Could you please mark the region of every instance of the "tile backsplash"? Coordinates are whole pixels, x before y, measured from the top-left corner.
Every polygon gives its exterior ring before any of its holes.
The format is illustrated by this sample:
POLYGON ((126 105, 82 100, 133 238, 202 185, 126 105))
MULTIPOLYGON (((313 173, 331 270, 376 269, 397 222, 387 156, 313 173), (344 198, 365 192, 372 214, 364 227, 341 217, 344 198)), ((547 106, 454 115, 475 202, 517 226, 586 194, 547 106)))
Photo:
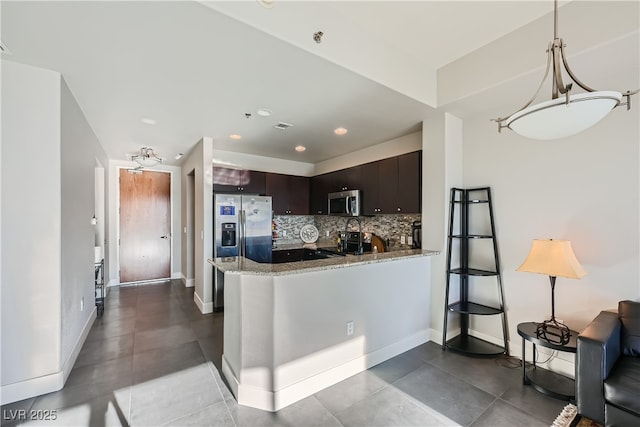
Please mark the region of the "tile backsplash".
MULTIPOLYGON (((284 245, 302 243, 299 233, 303 226, 309 224, 315 225, 319 232, 319 240, 336 242, 340 232, 344 231, 348 217, 321 215, 315 216, 275 215, 274 220, 278 237, 275 245, 284 245)), ((378 215, 370 217, 359 217, 362 223, 362 231, 372 233, 389 242, 391 250, 396 249, 411 248, 408 244, 401 245, 401 236, 411 236, 412 222, 422 219, 420 214, 392 214, 390 215, 378 215)), ((350 225, 350 229, 357 230, 357 224, 353 221, 350 225)))

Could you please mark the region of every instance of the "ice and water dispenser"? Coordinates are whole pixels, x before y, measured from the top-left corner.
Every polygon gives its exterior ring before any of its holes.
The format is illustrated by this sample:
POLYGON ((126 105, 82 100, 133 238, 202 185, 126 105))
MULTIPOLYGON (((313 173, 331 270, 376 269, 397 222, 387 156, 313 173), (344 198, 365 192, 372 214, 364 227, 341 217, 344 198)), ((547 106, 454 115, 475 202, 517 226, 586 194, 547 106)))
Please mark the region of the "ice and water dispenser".
POLYGON ((228 222, 226 223, 222 223, 221 238, 221 245, 224 247, 233 247, 237 245, 236 238, 237 235, 236 230, 237 223, 228 222))

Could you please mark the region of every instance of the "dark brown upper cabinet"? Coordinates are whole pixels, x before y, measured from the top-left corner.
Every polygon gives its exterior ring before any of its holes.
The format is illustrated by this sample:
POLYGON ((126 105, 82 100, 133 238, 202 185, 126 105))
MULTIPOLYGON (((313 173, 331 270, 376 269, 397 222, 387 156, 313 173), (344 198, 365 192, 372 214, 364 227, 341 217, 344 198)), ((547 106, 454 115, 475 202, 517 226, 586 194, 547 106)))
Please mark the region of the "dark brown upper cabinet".
POLYGON ((314 215, 324 215, 328 214, 328 193, 332 192, 330 182, 331 174, 327 173, 327 174, 318 175, 311 178, 310 187, 311 198, 310 203, 310 213, 314 215))
POLYGON ((402 213, 419 213, 421 209, 421 150, 403 155, 369 163, 362 165, 362 180, 363 214, 368 215, 402 213))
POLYGON ((257 171, 235 169, 220 167, 213 167, 213 192, 236 193, 258 194, 261 195, 265 194, 266 188, 266 173, 257 171))
POLYGON ((306 177, 271 173, 266 173, 266 194, 272 196, 272 208, 275 215, 309 215, 310 190, 310 178, 306 177))

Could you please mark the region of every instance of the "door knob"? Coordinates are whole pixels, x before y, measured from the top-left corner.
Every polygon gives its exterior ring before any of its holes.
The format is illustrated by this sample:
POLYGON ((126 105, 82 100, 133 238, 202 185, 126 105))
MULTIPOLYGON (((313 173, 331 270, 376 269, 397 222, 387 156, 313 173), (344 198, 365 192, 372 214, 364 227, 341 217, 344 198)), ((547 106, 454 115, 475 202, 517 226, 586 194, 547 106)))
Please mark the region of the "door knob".
POLYGON ((166 235, 162 235, 164 236, 160 236, 160 238, 164 239, 168 239, 168 236, 166 235))

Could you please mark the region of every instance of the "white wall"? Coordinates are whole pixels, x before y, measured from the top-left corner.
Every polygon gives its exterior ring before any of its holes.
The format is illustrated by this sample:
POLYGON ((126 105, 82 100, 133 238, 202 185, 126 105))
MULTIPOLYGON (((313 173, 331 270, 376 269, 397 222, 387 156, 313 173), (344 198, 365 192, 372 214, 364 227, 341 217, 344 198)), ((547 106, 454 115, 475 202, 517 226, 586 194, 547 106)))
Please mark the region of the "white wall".
MULTIPOLYGON (((109 273, 109 286, 119 286, 119 256, 118 252, 119 220, 119 198, 120 192, 119 179, 120 169, 135 168, 139 164, 129 161, 109 160, 109 175, 108 196, 109 200, 108 221, 110 225, 108 233, 108 242, 114 242, 114 244, 106 244, 106 251, 108 251, 110 262, 107 268, 109 273)), ((172 244, 171 251, 171 278, 181 278, 181 260, 182 242, 181 238, 182 216, 180 203, 182 198, 181 175, 181 168, 176 166, 160 165, 155 167, 151 170, 171 173, 170 189, 171 193, 171 226, 172 244)))
MULTIPOLYGON (((541 321, 550 316, 550 286, 548 277, 515 271, 528 254, 532 239, 541 238, 567 239, 571 240, 576 256, 589 274, 580 280, 558 278, 556 286, 556 316, 578 332, 602 310, 616 308, 619 300, 640 298, 639 255, 640 181, 639 116, 637 111, 618 108, 596 126, 574 137, 552 141, 530 141, 506 130, 498 134, 493 123, 483 119, 464 122, 464 183, 466 187, 491 185, 494 204, 495 222, 502 264, 506 306, 512 353, 520 354, 520 342, 516 324, 527 321, 541 321)), ((471 327, 494 337, 500 337, 500 330, 480 322, 471 327)))
MULTIPOLYGON (((187 199, 187 187, 189 180, 188 175, 193 172, 195 176, 194 182, 195 186, 194 199, 195 213, 194 228, 195 248, 193 261, 195 268, 193 280, 195 288, 194 300, 203 314, 213 312, 213 297, 212 266, 206 261, 213 256, 213 186, 212 168, 213 152, 213 142, 211 138, 204 137, 185 158, 181 164, 182 170, 182 216, 185 220, 181 229, 188 224, 187 199)), ((192 260, 182 257, 182 271, 189 271, 187 264, 192 260)), ((189 244, 186 233, 182 232, 182 241, 185 246, 189 244)))
POLYGON ((20 399, 27 395, 30 387, 23 387, 24 382, 41 377, 48 392, 62 386, 61 376, 55 376, 60 367, 61 323, 61 252, 60 113, 60 74, 3 60, 2 65, 2 248, 2 339, 1 359, 2 403, 20 399), (28 162, 19 160, 29 158, 28 162))
POLYGON ((422 149, 422 132, 416 132, 411 134, 375 145, 344 155, 324 161, 316 163, 313 175, 317 175, 347 168, 415 151, 422 149))
POLYGON ((249 170, 305 176, 309 176, 313 175, 314 169, 314 164, 302 162, 280 159, 241 153, 213 149, 213 163, 220 166, 224 166, 241 168, 249 170))
POLYGON ((2 317, 1 398, 3 404, 61 389, 95 317, 93 267, 94 228, 91 224, 95 203, 94 170, 96 159, 105 162, 106 156, 68 88, 58 73, 2 60, 2 149, 5 155, 2 161, 2 317), (79 302, 84 298, 84 310, 79 302))
POLYGON ((107 162, 107 157, 64 80, 61 80, 61 167, 60 171, 61 193, 61 267, 61 296, 62 360, 65 377, 69 374, 77 356, 95 317, 94 264, 95 226, 90 223, 95 211, 95 172, 96 156, 102 162, 107 162))
POLYGON ((230 273, 225 273, 225 313, 223 371, 239 403, 271 411, 279 409, 429 340, 430 256, 426 256, 349 266, 342 268, 272 276, 230 273), (353 335, 347 335, 347 324, 353 321, 353 335), (397 280, 401 276, 407 280, 397 280))
MULTIPOLYGON (((431 282, 432 282, 431 317, 432 340, 441 344, 444 317, 446 270, 447 230, 448 222, 450 187, 462 187, 462 120, 446 112, 430 116, 423 124, 422 140, 423 158, 422 197, 422 249, 439 250, 441 255, 432 257, 431 282)), ((456 326, 454 318, 449 324, 450 330, 456 326)))

